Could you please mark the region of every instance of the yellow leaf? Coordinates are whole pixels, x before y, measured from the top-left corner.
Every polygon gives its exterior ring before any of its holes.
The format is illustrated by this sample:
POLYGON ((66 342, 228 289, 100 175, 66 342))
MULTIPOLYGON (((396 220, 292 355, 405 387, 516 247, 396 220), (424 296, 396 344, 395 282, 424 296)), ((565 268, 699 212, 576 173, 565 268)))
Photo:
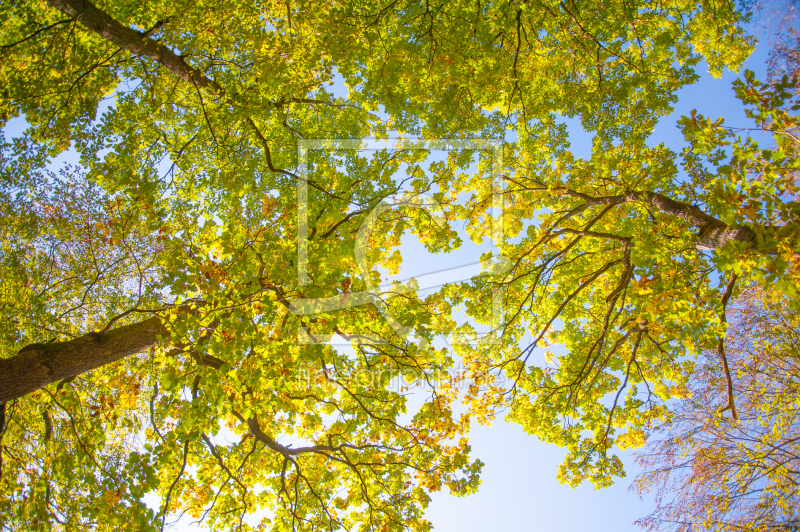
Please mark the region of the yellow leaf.
POLYGON ((135 407, 136 403, 136 396, 133 394, 125 392, 120 395, 119 400, 119 404, 124 408, 131 408, 135 407))
POLYGON ((118 489, 110 490, 106 491, 103 496, 103 499, 106 511, 111 510, 119 502, 121 498, 121 494, 119 488, 118 489))
POLYGON ((625 449, 631 448, 635 449, 640 448, 647 442, 643 431, 634 429, 622 435, 618 438, 617 443, 619 448, 624 450, 625 449))

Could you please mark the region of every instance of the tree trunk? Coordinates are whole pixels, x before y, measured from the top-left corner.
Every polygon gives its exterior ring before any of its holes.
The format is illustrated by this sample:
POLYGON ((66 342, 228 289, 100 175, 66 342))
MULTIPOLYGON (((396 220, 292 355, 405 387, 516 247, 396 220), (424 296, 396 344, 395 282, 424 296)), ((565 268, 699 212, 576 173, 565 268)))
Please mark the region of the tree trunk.
POLYGON ((647 191, 641 192, 635 191, 624 194, 612 196, 595 197, 567 189, 561 188, 562 193, 585 201, 585 206, 608 205, 620 205, 626 203, 645 203, 665 213, 682 219, 690 223, 699 229, 696 246, 697 250, 715 250, 732 241, 741 241, 755 246, 757 240, 755 232, 748 227, 732 227, 720 220, 704 212, 696 206, 678 201, 658 193, 647 191))
POLYGON ((650 192, 634 192, 625 196, 627 201, 640 201, 651 205, 666 213, 683 219, 700 228, 696 247, 700 250, 713 250, 721 247, 731 241, 739 241, 756 244, 756 233, 748 227, 731 227, 720 220, 703 212, 698 207, 677 201, 661 194, 650 192))
POLYGON ((144 321, 113 329, 102 334, 90 333, 73 340, 40 344, 32 344, 25 347, 15 356, 7 359, 0 359, 0 404, 24 396, 49 384, 65 379, 73 378, 85 372, 116 361, 154 346, 158 344, 157 334, 166 337, 168 333, 157 316, 144 321))
POLYGON ((199 88, 205 88, 209 87, 221 92, 220 86, 201 72, 190 67, 183 58, 148 36, 148 34, 134 30, 122 24, 87 0, 46 0, 49 5, 61 11, 79 22, 88 29, 96 33, 105 39, 120 47, 128 50, 134 54, 147 57, 157 62, 185 81, 191 82, 199 88))

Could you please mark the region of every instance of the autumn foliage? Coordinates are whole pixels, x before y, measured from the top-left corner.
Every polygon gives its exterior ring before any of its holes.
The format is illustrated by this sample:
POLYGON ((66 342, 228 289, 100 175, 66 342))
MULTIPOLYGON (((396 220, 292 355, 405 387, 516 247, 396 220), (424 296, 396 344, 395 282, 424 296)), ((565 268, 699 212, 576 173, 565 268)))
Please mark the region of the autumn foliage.
MULTIPOLYGON (((568 450, 558 480, 607 486, 625 474, 616 450, 641 447, 659 426, 677 434, 698 419, 690 498, 680 506, 729 523, 758 523, 761 500, 774 520, 793 520, 790 466, 769 466, 793 452, 791 333, 798 300, 798 107, 796 81, 787 76, 765 81, 746 71, 732 86, 751 123, 731 125, 695 110, 677 121, 686 146, 679 151, 652 137, 655 125, 671 112, 678 93, 706 68, 714 75, 739 68, 755 44, 743 27, 748 12, 726 1, 446 2, 161 1, 15 0, 4 3, 0 22, 0 117, 7 133, 0 147, 0 492, 0 526, 8 530, 162 530, 182 514, 215 530, 430 530, 424 511, 435 491, 467 496, 479 487, 482 462, 470 454, 469 428, 503 414, 534 436, 568 450), (402 266, 401 238, 411 233, 433 254, 492 239, 495 250, 480 257, 482 275, 423 294, 415 283, 387 281, 402 266), (567 124, 572 117, 592 136, 592 154, 583 158, 571 152, 567 124), (415 400, 390 383, 409 375, 427 387, 415 400), (717 415, 722 393, 738 409, 739 421, 717 415), (405 149, 415 138, 447 147, 431 162, 431 146, 405 149), (750 452, 747 467, 734 469, 724 456, 750 452), (721 358, 695 369, 693 360, 711 349, 721 358), (745 479, 764 492, 730 491, 745 479), (720 363, 732 377, 719 379, 720 363)), ((657 465, 657 457, 681 454, 685 441, 665 439, 654 448, 652 482, 661 482, 679 462, 657 465)))

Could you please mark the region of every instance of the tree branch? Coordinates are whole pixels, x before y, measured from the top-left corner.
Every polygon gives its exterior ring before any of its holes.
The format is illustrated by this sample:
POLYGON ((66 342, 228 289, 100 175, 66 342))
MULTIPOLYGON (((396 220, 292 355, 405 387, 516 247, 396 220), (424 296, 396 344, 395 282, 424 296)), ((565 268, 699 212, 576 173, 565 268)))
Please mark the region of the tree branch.
MULTIPOLYGON (((717 346, 717 353, 722 363, 726 379, 727 387, 728 402, 727 406, 720 410, 720 413, 730 409, 733 420, 738 420, 738 417, 734 401, 734 395, 733 384, 730 370, 724 347, 724 337, 720 337, 717 346)), ((732 294, 737 278, 736 274, 733 272, 721 300, 722 309, 721 318, 721 323, 727 323, 726 314, 726 307, 732 294)))
POLYGON ((48 4, 80 22, 83 26, 118 46, 128 50, 134 54, 147 57, 159 63, 180 78, 203 88, 211 88, 221 93, 222 89, 215 81, 209 78, 200 70, 194 69, 185 62, 183 58, 148 36, 149 32, 145 33, 134 30, 122 24, 103 11, 99 9, 88 0, 47 0, 48 4))
POLYGON ((720 220, 704 212, 696 206, 678 201, 661 194, 649 191, 639 192, 635 191, 613 196, 595 197, 568 189, 560 189, 565 195, 582 199, 590 206, 607 205, 618 205, 624 203, 638 202, 650 205, 665 213, 682 219, 699 228, 698 239, 696 246, 698 250, 713 250, 721 247, 731 241, 739 241, 755 244, 757 239, 754 231, 747 227, 731 227, 720 220))

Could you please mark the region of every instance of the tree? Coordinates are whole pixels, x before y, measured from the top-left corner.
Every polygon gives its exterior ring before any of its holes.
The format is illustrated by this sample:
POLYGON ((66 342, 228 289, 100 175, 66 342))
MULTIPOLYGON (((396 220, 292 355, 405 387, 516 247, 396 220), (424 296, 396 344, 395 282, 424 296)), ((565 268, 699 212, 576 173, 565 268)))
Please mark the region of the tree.
MULTIPOLYGON (((637 458, 644 470, 633 485, 640 492, 656 490, 659 505, 656 510, 638 523, 650 529, 694 530, 698 527, 711 530, 793 530, 798 528, 797 451, 796 447, 797 415, 796 411, 798 338, 796 298, 773 286, 765 287, 755 283, 745 287, 728 313, 730 321, 724 344, 721 339, 715 352, 705 352, 698 369, 689 382, 690 395, 677 402, 667 423, 654 429, 651 441, 637 458), (728 408, 734 405, 734 390, 737 404, 732 418, 720 417, 720 396, 728 408), (726 363, 720 367, 720 355, 726 363)), ((788 72, 794 84, 788 91, 797 94, 797 36, 790 33, 776 44, 771 54, 769 66, 773 85, 785 86, 788 72)), ((786 9, 781 15, 783 23, 795 16, 794 9, 786 9)), ((762 115, 761 126, 772 126, 776 122, 762 115)), ((797 278, 797 257, 795 253, 791 277, 797 278)), ((796 128, 786 134, 796 134, 796 128)))
MULTIPOLYGON (((451 415, 452 393, 444 382, 414 415, 404 419, 405 398, 385 384, 403 368, 432 370, 450 364, 448 354, 398 340, 372 307, 306 318, 289 312, 291 301, 358 290, 365 282, 353 277, 352 233, 371 209, 398 188, 391 176, 408 158, 389 153, 369 162, 352 155, 344 163, 324 153, 313 155, 309 195, 312 287, 300 288, 296 280, 296 175, 278 166, 290 163, 297 136, 358 138, 385 127, 363 109, 333 98, 320 87, 331 75, 320 53, 337 51, 318 42, 328 13, 317 9, 310 20, 279 5, 265 13, 281 31, 262 30, 262 6, 245 6, 221 22, 213 5, 192 11, 181 25, 160 24, 161 38, 191 56, 184 29, 197 28, 196 49, 213 64, 244 66, 207 74, 188 69, 186 61, 153 39, 126 28, 108 14, 84 2, 47 9, 22 3, 4 28, 6 46, 3 73, 11 94, 3 100, 8 116, 23 111, 31 127, 25 138, 6 146, 8 225, 24 225, 31 232, 29 249, 11 247, 21 259, 3 261, 30 293, 16 310, 6 306, 7 339, 2 366, 4 412, 2 521, 8 529, 112 527, 162 528, 171 512, 185 512, 218 528, 250 528, 243 518, 260 507, 271 510, 275 528, 402 528, 427 529, 421 515, 430 491, 446 486, 460 494, 475 488, 481 463, 467 459, 466 421, 451 415), (98 183, 106 201, 135 217, 104 211, 98 220, 70 212, 54 236, 15 199, 36 186, 62 186, 54 177, 38 176, 44 159, 71 144, 80 152, 88 181, 98 183), (358 331, 365 322, 390 343, 361 346, 353 358, 323 345, 297 345, 297 329, 314 325, 358 331), (144 256, 129 254, 111 269, 98 260, 96 276, 90 268, 107 240, 115 252, 125 252, 137 229, 155 242, 144 256), (59 252, 83 244, 72 264, 43 247, 49 237, 59 252), (98 103, 108 91, 117 91, 114 103, 95 121, 98 103), (141 503, 148 491, 161 503, 155 513, 141 503), (82 313, 61 316, 56 309, 74 303, 82 313), (49 319, 26 314, 33 301, 49 319), (112 299, 101 292, 115 287, 122 293, 112 299), (50 287, 66 287, 62 302, 50 287), (34 279, 37 268, 51 273, 34 279), (294 436, 294 446, 278 439, 294 436)), ((413 298, 405 313, 422 327, 436 317, 436 303, 413 298)), ((423 231, 430 225, 412 215, 381 223, 385 234, 405 219, 423 231)), ((391 254, 377 247, 367 254, 374 269, 386 262, 391 254)), ((135 26, 143 18, 124 6, 113 12, 135 26)), ((435 244, 446 245, 446 231, 435 244)))
MULTIPOLYGON (((185 512, 217 529, 251 529, 244 517, 266 507, 274 529, 428 529, 422 515, 429 493, 445 486, 458 495, 475 490, 481 463, 469 458, 468 423, 491 418, 497 407, 512 405, 512 417, 547 440, 570 446, 574 482, 588 475, 601 484, 620 469, 607 453, 614 441, 610 422, 632 426, 627 442, 664 407, 607 409, 598 402, 616 381, 613 372, 647 355, 642 381, 686 380, 676 341, 697 345, 717 340, 723 330, 706 322, 720 310, 713 303, 693 313, 694 322, 675 325, 641 354, 630 344, 607 352, 591 343, 622 343, 661 333, 649 327, 667 296, 687 305, 699 278, 698 302, 712 294, 710 258, 696 252, 694 243, 721 249, 714 263, 785 278, 780 251, 795 249, 794 236, 772 222, 794 220, 781 177, 797 163, 787 136, 769 158, 751 142, 737 143, 736 164, 720 169, 717 145, 728 138, 721 126, 695 115, 682 124, 695 143, 684 159, 694 181, 682 192, 667 150, 644 142, 658 117, 668 112, 676 90, 697 78, 693 68, 704 57, 715 72, 740 64, 750 48, 727 1, 703 9, 691 3, 495 4, 337 3, 131 4, 53 0, 12 4, 3 20, 2 117, 24 115, 31 128, 4 148, 4 225, 28 230, 24 246, 4 242, 3 268, 21 289, 5 297, 3 357, 0 363, 0 400, 4 402, 2 512, 7 528, 163 528, 171 512, 185 512), (465 149, 422 171, 422 154, 386 149, 372 158, 313 149, 306 168, 298 168, 297 139, 387 137, 394 132, 428 138, 501 138, 507 128, 516 128, 520 141, 506 149, 507 228, 502 249, 512 269, 423 298, 402 286, 402 297, 381 296, 370 305, 345 304, 399 264, 398 238, 408 228, 436 252, 460 245, 450 222, 466 221, 471 238, 486 236, 490 193, 484 173, 466 175, 473 154, 465 149), (459 418, 452 414, 458 383, 441 377, 452 367, 454 353, 431 347, 434 336, 468 329, 452 320, 452 307, 464 301, 478 322, 490 323, 487 296, 500 285, 507 290, 502 340, 455 350, 473 370, 472 412, 459 418), (552 316, 531 312, 532 304, 558 311, 569 334, 557 338, 594 372, 574 382, 579 403, 561 391, 552 405, 539 394, 554 372, 526 366, 518 343, 528 328, 544 339, 552 316), (397 194, 410 206, 423 192, 434 196, 441 214, 411 208, 378 218, 365 248, 367 272, 352 257, 359 230, 377 206, 397 194), (595 157, 584 162, 569 155, 559 112, 580 117, 597 135, 595 157), (432 383, 430 398, 409 416, 405 397, 386 383, 407 369, 432 383), (771 203, 770 220, 744 224, 733 194, 771 203), (80 156, 80 167, 63 178, 46 174, 50 158, 70 147, 80 156), (352 356, 325 345, 298 342, 298 331, 325 337, 337 333, 355 341, 352 356), (52 229, 43 222, 71 182, 83 187, 52 229), (726 189, 726 178, 745 174, 755 164, 772 180, 766 190, 744 181, 726 189), (518 384, 510 391, 479 388, 492 369, 506 370, 518 384), (691 248, 670 264, 668 245, 647 249, 659 232, 691 248), (337 70, 351 89, 347 100, 325 90, 337 70), (304 301, 334 297, 339 304, 306 314, 304 301), (296 247, 301 211, 307 215, 307 249, 296 247), (585 423, 559 431, 554 420, 564 412, 585 423), (654 289, 652 299, 628 294, 635 273, 641 290, 654 289), (512 243, 525 222, 540 216, 521 244, 512 243), (413 337, 401 338, 386 315, 413 329, 413 337), (142 505, 146 493, 159 499, 156 513, 142 505), (596 319, 598 303, 612 318, 605 327, 596 319), (307 260, 308 284, 297 278, 303 255, 307 260), (644 225, 656 229, 634 240, 630 232, 644 225), (594 442, 579 439, 584 426, 596 432, 594 442), (636 327, 611 338, 613 324, 636 327), (459 202, 460 189, 475 194, 466 205, 459 202), (379 342, 357 342, 365 329, 379 342), (298 185, 307 187, 307 203, 300 203, 298 185), (405 183, 395 178, 407 166, 405 183)), ((770 104, 783 95, 747 81, 742 98, 770 104)), ((779 130, 787 134, 793 118, 784 112, 779 130)))
POLYGON ((661 437, 646 448, 640 458, 644 471, 637 479, 635 486, 641 491, 658 489, 659 507, 641 523, 651 529, 695 530, 699 527, 709 530, 795 530, 799 525, 797 477, 798 473, 797 422, 798 379, 798 332, 797 311, 792 309, 781 292, 752 285, 743 291, 732 311, 731 325, 728 331, 728 357, 733 370, 739 420, 719 416, 720 397, 726 396, 716 353, 704 358, 690 384, 692 394, 677 405, 669 422, 656 429, 661 437))
MULTIPOLYGON (((506 216, 514 220, 536 220, 525 228, 518 221, 503 252, 512 265, 501 278, 477 282, 461 296, 476 319, 487 321, 487 309, 475 303, 490 290, 504 289, 507 315, 501 326, 504 341, 493 343, 472 357, 478 377, 502 369, 513 385, 489 394, 473 394, 482 409, 498 405, 511 407, 510 417, 539 438, 567 447, 569 452, 558 478, 573 485, 587 479, 602 487, 623 473, 620 461, 609 452, 614 443, 622 448, 642 446, 647 429, 669 418, 668 400, 684 395, 693 364, 689 356, 710 349, 720 349, 722 366, 726 365, 721 339, 725 333, 724 306, 736 290, 731 273, 746 283, 753 281, 772 284, 796 302, 797 204, 797 118, 791 114, 798 109, 792 82, 785 78, 776 85, 762 85, 749 73, 734 85, 740 99, 753 108, 747 112, 775 143, 764 149, 753 138, 695 113, 679 122, 689 144, 681 156, 682 177, 676 164, 677 155, 663 145, 649 146, 643 136, 625 135, 620 139, 601 130, 596 135, 591 160, 577 159, 551 143, 547 132, 522 139, 511 164, 517 167, 504 192, 514 206, 506 216)), ((468 208, 486 208, 486 194, 468 208)))

